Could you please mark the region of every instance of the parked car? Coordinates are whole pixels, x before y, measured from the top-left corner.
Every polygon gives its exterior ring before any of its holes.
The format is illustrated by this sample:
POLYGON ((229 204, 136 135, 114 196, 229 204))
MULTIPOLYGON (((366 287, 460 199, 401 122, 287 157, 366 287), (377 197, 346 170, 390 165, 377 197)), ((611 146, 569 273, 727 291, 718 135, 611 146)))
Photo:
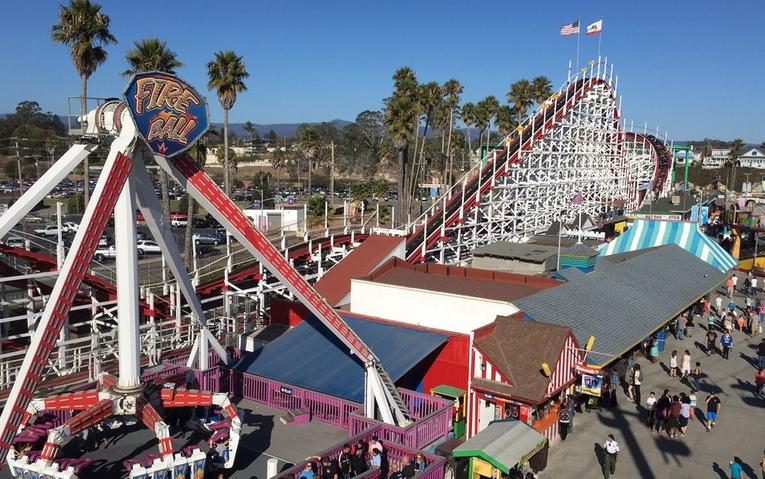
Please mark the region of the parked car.
POLYGON ((33 215, 28 215, 23 219, 28 223, 44 223, 44 221, 41 217, 33 215))
POLYGON ((107 247, 111 244, 111 240, 108 236, 104 235, 99 239, 98 245, 96 246, 101 247, 107 247))
POLYGON ((16 236, 12 236, 7 238, 4 242, 5 245, 9 247, 20 248, 25 248, 25 241, 23 238, 16 236))
MULTIPOLYGON (((106 259, 115 259, 117 255, 116 248, 113 246, 102 248, 98 248, 94 254, 93 259, 98 262, 102 262, 106 259)), ((144 253, 139 249, 137 254, 139 258, 143 258, 144 253)))
MULTIPOLYGON (((59 232, 58 225, 46 225, 46 226, 34 230, 34 234, 40 236, 44 236, 48 237, 57 236, 59 232)), ((62 233, 64 230, 62 227, 62 233)))
POLYGON ((171 226, 174 227, 184 227, 187 225, 188 221, 188 216, 182 214, 174 213, 172 214, 171 215, 171 226))
POLYGON ((64 232, 71 233, 76 233, 79 228, 79 224, 69 221, 62 223, 62 229, 64 232))
POLYGON ((213 232, 209 233, 198 233, 194 234, 192 238, 194 242, 198 245, 215 245, 215 246, 223 244, 226 242, 226 237, 225 230, 221 229, 218 229, 213 232))
POLYGON ((196 247, 196 256, 198 257, 211 256, 221 254, 221 251, 214 247, 209 245, 200 245, 196 247))
POLYGON ((137 248, 140 254, 158 254, 162 252, 159 246, 156 242, 149 240, 137 240, 137 248))

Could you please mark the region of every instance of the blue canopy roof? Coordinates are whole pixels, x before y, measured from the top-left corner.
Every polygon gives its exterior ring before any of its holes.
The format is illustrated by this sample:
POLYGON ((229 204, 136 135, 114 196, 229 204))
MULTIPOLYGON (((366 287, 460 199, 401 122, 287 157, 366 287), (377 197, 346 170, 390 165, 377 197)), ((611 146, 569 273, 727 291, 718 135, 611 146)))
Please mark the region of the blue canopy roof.
POLYGON ((675 244, 716 268, 722 272, 726 272, 737 266, 738 262, 717 243, 712 238, 701 232, 696 224, 691 222, 662 221, 636 220, 632 227, 611 242, 600 247, 600 256, 606 256, 671 244, 675 244))
MULTIPOLYGON (((307 319, 261 349, 242 357, 233 367, 237 370, 292 385, 356 402, 364 402, 364 369, 362 363, 348 351, 347 347, 313 316, 307 319)), ((394 382, 402 377, 447 340, 446 335, 356 317, 343 314, 342 316, 348 325, 376 355, 394 382)))

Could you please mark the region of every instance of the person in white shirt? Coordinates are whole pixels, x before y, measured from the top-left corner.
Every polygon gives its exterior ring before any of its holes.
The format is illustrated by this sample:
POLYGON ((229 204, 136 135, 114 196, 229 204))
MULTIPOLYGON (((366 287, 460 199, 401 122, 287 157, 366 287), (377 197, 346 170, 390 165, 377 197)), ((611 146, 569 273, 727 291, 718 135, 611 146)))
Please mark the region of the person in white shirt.
POLYGON ((757 294, 757 288, 758 280, 756 276, 754 276, 750 281, 750 294, 754 295, 756 298, 757 294))
POLYGON ((715 299, 715 303, 716 311, 719 315, 720 314, 722 310, 722 298, 719 296, 718 295, 715 299))
POLYGON ((656 409, 656 405, 657 399, 654 391, 651 391, 647 399, 646 403, 646 407, 648 411, 648 424, 652 429, 655 422, 656 409))
POLYGON ((603 474, 605 479, 609 479, 610 475, 615 473, 615 466, 618 454, 620 450, 613 434, 609 434, 607 439, 603 445, 603 448, 605 452, 603 467, 603 474))

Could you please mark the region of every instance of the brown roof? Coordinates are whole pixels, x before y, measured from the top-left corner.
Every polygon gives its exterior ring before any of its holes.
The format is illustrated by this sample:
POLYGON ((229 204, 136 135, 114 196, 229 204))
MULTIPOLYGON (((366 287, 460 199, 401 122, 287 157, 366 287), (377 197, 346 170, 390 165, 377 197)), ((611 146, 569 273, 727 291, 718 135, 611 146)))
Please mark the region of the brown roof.
POLYGON ((365 279, 377 283, 407 287, 460 295, 508 302, 534 294, 542 290, 558 286, 563 283, 552 279, 541 277, 454 266, 447 266, 430 263, 411 265, 397 258, 391 258, 365 279))
POLYGON ((336 265, 329 270, 315 285, 315 289, 326 298, 330 306, 334 307, 351 292, 351 279, 366 276, 380 265, 406 238, 397 236, 371 235, 336 265))
POLYGON ((498 316, 494 323, 486 327, 487 334, 476 333, 475 344, 494 366, 511 381, 512 387, 488 380, 473 380, 476 387, 530 401, 536 404, 543 402, 545 398, 550 379, 541 372, 541 363, 547 363, 551 370, 554 371, 564 346, 567 336, 572 333, 567 327, 520 319, 516 316, 498 316))

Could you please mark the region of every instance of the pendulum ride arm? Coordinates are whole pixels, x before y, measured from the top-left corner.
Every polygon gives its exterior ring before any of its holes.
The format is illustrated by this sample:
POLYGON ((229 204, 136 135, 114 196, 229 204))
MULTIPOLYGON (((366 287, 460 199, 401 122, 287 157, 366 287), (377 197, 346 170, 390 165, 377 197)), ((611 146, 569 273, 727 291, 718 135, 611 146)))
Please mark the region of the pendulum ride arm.
POLYGON ((256 258, 270 271, 321 321, 364 363, 367 371, 367 381, 373 383, 373 391, 381 414, 385 422, 403 424, 407 422, 407 409, 395 386, 374 354, 345 322, 284 258, 262 233, 255 229, 250 221, 220 189, 210 177, 202 171, 185 153, 168 159, 155 155, 156 162, 164 169, 256 258))
POLYGON ((4 236, 46 196, 65 177, 85 158, 96 149, 97 144, 75 144, 58 160, 35 182, 24 193, 0 218, 0 237, 4 236))
POLYGON ((80 413, 70 418, 62 425, 51 430, 48 435, 48 438, 39 457, 47 463, 52 462, 61 446, 62 446, 75 435, 84 430, 103 421, 113 414, 113 405, 111 399, 103 399, 95 405, 89 407, 80 413))
POLYGON ((68 410, 71 411, 82 410, 95 405, 102 399, 107 397, 97 391, 84 391, 57 395, 42 399, 32 399, 27 407, 19 429, 20 430, 36 415, 42 411, 68 410))
POLYGON ((223 415, 230 421, 231 425, 229 432, 229 448, 230 452, 224 464, 224 468, 231 468, 234 463, 240 437, 241 433, 242 424, 237 411, 231 402, 227 394, 223 393, 214 393, 206 391, 192 390, 177 390, 173 388, 166 388, 161 391, 161 398, 163 407, 167 408, 176 407, 183 407, 206 406, 215 405, 220 407, 223 415))
POLYGON ((169 426, 163 421, 161 417, 153 406, 147 402, 145 398, 141 395, 136 404, 136 416, 143 422, 146 427, 154 432, 159 442, 159 448, 162 458, 173 455, 174 451, 170 434, 169 426))
POLYGON ((124 152, 132 149, 134 138, 132 131, 115 139, 91 199, 82 218, 82 224, 75 235, 72 245, 43 312, 13 386, 0 416, 0 462, 4 461, 12 439, 15 435, 35 390, 42 378, 43 372, 62 327, 68 315, 74 299, 86 273, 92 257, 122 188, 131 170, 132 160, 124 152))
MULTIPOLYGON (((166 218, 162 218, 162 208, 156 197, 153 186, 144 164, 141 152, 139 150, 134 156, 134 164, 132 175, 136 192, 137 204, 153 237, 168 261, 168 265, 192 311, 192 315, 199 324, 203 339, 209 340, 217 354, 223 359, 224 363, 228 361, 226 351, 208 329, 205 324, 205 316, 201 304, 184 266, 180 252, 166 218)), ((207 369, 207 359, 206 348, 204 348, 205 353, 200 355, 200 369, 207 369)), ((193 361, 193 354, 189 359, 193 361)))

